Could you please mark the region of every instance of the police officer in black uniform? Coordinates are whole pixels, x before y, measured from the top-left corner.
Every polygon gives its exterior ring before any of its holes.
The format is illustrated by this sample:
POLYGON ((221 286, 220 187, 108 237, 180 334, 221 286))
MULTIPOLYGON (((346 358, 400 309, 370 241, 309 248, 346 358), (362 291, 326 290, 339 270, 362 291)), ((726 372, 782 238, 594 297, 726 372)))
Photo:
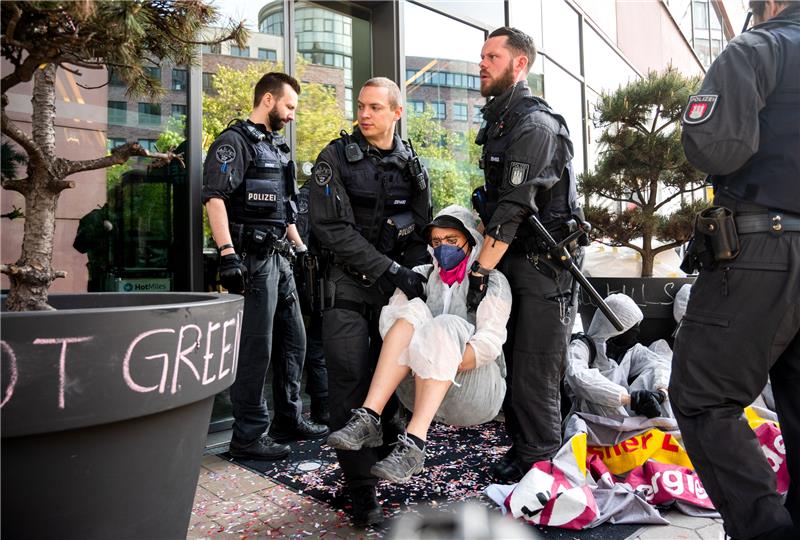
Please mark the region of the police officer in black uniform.
POLYGON ((750 2, 756 26, 733 39, 709 69, 697 95, 691 96, 683 117, 683 146, 689 162, 710 175, 715 189, 714 209, 699 215, 690 254, 700 274, 692 288, 687 310, 676 338, 669 392, 684 444, 708 494, 724 520, 725 532, 735 539, 800 537, 800 297, 800 2, 750 2), (742 412, 763 390, 769 374, 786 452, 768 462, 742 412), (791 484, 784 504, 777 491, 773 466, 786 459, 791 484))
POLYGON ((295 79, 283 73, 268 73, 257 83, 254 93, 254 107, 247 121, 236 121, 213 142, 204 165, 203 199, 207 209, 213 236, 220 252, 220 282, 228 291, 245 295, 243 322, 236 379, 230 390, 234 419, 230 453, 235 457, 255 459, 280 459, 289 454, 289 447, 263 435, 270 426, 270 416, 262 393, 270 360, 273 322, 277 309, 283 323, 292 329, 297 350, 281 359, 275 371, 282 392, 275 392, 276 424, 273 428, 282 439, 322 437, 328 433, 327 428, 304 421, 299 393, 305 344, 301 315, 297 302, 293 301, 295 285, 287 258, 291 248, 286 236, 300 249, 304 247, 294 224, 296 189, 294 165, 289 158, 289 147, 278 131, 294 117, 300 87, 295 79))
MULTIPOLYGON (((395 126, 402 113, 399 88, 393 81, 380 77, 365 82, 358 99, 358 128, 350 135, 344 134, 325 148, 317 159, 310 182, 310 221, 314 237, 333 260, 327 271, 328 308, 323 313, 323 340, 328 369, 331 431, 342 428, 351 416, 351 411, 361 406, 366 396, 381 347, 378 323, 379 312, 397 287, 411 299, 422 295, 424 278, 409 268, 429 261, 426 242, 419 233, 431 218, 430 194, 426 174, 408 145, 395 134, 395 126)), ((383 516, 375 494, 376 478, 370 474, 370 467, 389 453, 385 446, 354 451, 336 451, 353 504, 353 522, 361 526, 382 522, 383 516)), ((392 443, 403 429, 390 421, 397 411, 397 401, 392 399, 382 413, 384 443, 392 443)))
POLYGON ((541 244, 526 219, 534 213, 557 241, 565 237, 564 227, 576 210, 575 181, 570 162, 574 152, 565 122, 542 100, 533 96, 525 80, 536 54, 534 43, 529 36, 514 28, 502 27, 491 33, 481 51, 480 76, 482 96, 493 97, 482 110, 484 121, 476 142, 483 146, 480 166, 484 169, 485 185, 473 194, 473 202, 481 216, 486 236, 481 253, 471 269, 468 304, 474 309, 481 300, 489 271, 496 267, 508 278, 513 294, 512 312, 508 325, 508 338, 504 348, 508 371, 507 393, 504 408, 507 430, 512 440, 512 447, 502 459, 492 467, 492 474, 503 483, 518 481, 534 462, 551 458, 561 446, 560 384, 565 369, 567 344, 571 329, 570 305, 573 278, 566 270, 547 261, 541 244))

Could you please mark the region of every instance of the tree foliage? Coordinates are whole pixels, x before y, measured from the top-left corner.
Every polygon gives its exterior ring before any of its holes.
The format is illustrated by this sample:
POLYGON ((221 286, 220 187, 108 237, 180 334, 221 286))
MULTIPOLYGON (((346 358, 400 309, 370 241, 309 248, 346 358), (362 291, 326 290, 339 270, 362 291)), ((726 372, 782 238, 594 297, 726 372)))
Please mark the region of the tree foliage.
MULTIPOLYGON (((204 140, 204 147, 208 147, 234 118, 247 118, 252 108, 254 86, 263 75, 271 71, 282 71, 282 64, 273 62, 251 63, 243 70, 220 66, 212 79, 212 86, 214 93, 204 96, 203 104, 204 120, 203 124, 204 140)), ((295 153, 298 163, 313 162, 321 151, 329 142, 338 136, 339 131, 349 127, 342 108, 339 104, 334 90, 320 83, 302 83, 296 119, 297 143, 295 153)), ((308 63, 298 56, 296 67, 297 77, 301 79, 308 63)))
POLYGON ((456 204, 471 208, 471 194, 474 188, 483 183, 483 177, 476 165, 480 154, 480 148, 474 143, 475 133, 471 130, 464 134, 451 132, 446 129, 434 118, 435 114, 432 108, 426 107, 423 112, 408 112, 408 137, 427 168, 430 179, 434 213, 451 204, 456 204))
POLYGON ((593 171, 581 176, 579 190, 590 200, 585 211, 599 240, 610 245, 625 246, 635 250, 642 256, 642 276, 651 276, 655 256, 659 253, 678 246, 687 241, 691 233, 694 214, 705 205, 704 201, 692 202, 691 192, 703 188, 705 176, 687 162, 681 143, 680 118, 689 96, 699 86, 699 78, 685 78, 671 66, 664 73, 649 72, 646 77, 610 93, 603 94, 596 108, 595 126, 605 128, 598 141, 601 149, 601 155, 593 171), (609 209, 609 201, 615 201, 611 208, 624 207, 619 212, 609 209), (653 240, 664 243, 654 247, 653 240), (641 246, 633 242, 641 238, 641 246))
MULTIPOLYGON (((55 211, 60 192, 76 185, 68 177, 78 172, 101 169, 124 163, 132 156, 152 156, 136 142, 115 147, 109 155, 80 161, 58 157, 55 152, 56 72, 60 68, 79 76, 84 69, 110 69, 128 86, 128 96, 156 97, 163 92, 159 81, 151 77, 147 70, 165 60, 178 66, 195 62, 195 38, 203 28, 216 25, 216 9, 205 0, 81 0, 76 1, 3 1, 3 16, 0 22, 0 52, 12 67, 3 73, 0 85, 2 96, 2 134, 20 147, 26 154, 26 176, 22 178, 2 178, 2 187, 20 193, 25 199, 24 237, 19 259, 13 264, 0 266, 0 270, 9 276, 11 287, 6 305, 11 310, 48 309, 47 291, 53 280, 66 274, 52 268, 53 244, 55 233, 55 211), (16 85, 33 80, 31 132, 30 136, 7 116, 8 91, 16 85)), ((229 24, 226 32, 205 43, 217 43, 230 39, 243 46, 248 35, 241 24, 229 24)), ((157 157, 169 160, 176 156, 168 153, 157 157)))

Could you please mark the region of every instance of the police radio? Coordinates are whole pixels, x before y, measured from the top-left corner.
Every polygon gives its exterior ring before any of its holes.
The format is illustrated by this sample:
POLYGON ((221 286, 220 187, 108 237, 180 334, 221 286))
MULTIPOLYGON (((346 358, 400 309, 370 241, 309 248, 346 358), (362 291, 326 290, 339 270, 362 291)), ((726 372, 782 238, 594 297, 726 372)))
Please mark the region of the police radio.
POLYGON ((345 155, 346 159, 349 163, 353 163, 359 161, 364 157, 361 149, 359 145, 351 140, 350 135, 344 130, 340 131, 340 136, 345 139, 345 155))
POLYGON ((417 189, 422 192, 426 189, 427 185, 424 171, 419 157, 414 150, 411 142, 409 139, 408 144, 412 156, 407 165, 409 175, 415 181, 417 189))

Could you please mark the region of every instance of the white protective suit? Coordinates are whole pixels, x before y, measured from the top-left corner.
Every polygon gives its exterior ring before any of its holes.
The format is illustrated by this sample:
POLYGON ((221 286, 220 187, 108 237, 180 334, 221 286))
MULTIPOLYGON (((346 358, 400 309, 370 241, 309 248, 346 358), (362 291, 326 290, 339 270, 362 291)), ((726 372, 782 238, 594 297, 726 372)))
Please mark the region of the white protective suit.
MULTIPOLYGON (((670 359, 638 343, 626 352, 619 363, 606 355, 606 340, 621 334, 643 320, 642 311, 629 296, 622 294, 613 294, 606 298, 606 302, 623 323, 624 331, 617 331, 600 309, 596 311, 587 333, 597 350, 593 359, 589 346, 583 341, 576 339, 570 343, 565 379, 573 401, 573 412, 586 412, 601 416, 621 415, 632 416, 636 414, 621 404, 621 397, 639 389, 654 390, 668 387, 670 372, 670 359)), ((662 405, 665 416, 673 416, 666 400, 662 405)))
MULTIPOLYGON (((469 284, 466 275, 462 282, 448 286, 440 279, 438 263, 434 260, 434 264, 416 266, 413 270, 429 278, 425 285, 426 301, 418 298, 409 301, 404 293, 398 289, 381 312, 379 327, 382 338, 397 320, 405 319, 415 327, 410 345, 397 361, 408 366, 418 377, 454 382, 448 391, 434 419, 447 424, 464 426, 485 423, 496 417, 502 405, 506 389, 505 377, 506 371, 502 350, 507 335, 506 326, 511 311, 511 291, 507 279, 497 270, 491 271, 486 295, 479 305, 475 314, 467 314, 466 300, 469 284), (476 367, 468 371, 457 373, 467 342, 471 345, 475 353, 476 367)), ((476 242, 468 256, 467 269, 476 258, 482 244, 482 237, 474 227, 475 220, 469 210, 453 205, 442 210, 438 215, 447 214, 456 217, 464 224, 476 242)), ((397 389, 397 396, 406 408, 413 410, 415 389, 413 376, 408 376, 397 389)))

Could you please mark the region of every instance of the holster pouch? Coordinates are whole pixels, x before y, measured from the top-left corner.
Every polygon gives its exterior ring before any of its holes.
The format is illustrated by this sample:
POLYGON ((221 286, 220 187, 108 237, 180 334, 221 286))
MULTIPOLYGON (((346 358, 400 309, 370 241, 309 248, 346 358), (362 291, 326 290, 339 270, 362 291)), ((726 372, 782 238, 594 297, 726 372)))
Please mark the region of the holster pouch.
POLYGON ((739 255, 739 241, 733 213, 730 209, 720 206, 713 206, 699 213, 695 219, 694 235, 690 242, 686 255, 681 265, 681 270, 689 274, 700 268, 711 268, 717 263, 733 260, 739 255))
POLYGON ((395 252, 397 247, 404 245, 416 228, 413 216, 410 211, 405 211, 394 215, 386 219, 382 228, 381 235, 377 248, 382 253, 387 254, 395 252))

